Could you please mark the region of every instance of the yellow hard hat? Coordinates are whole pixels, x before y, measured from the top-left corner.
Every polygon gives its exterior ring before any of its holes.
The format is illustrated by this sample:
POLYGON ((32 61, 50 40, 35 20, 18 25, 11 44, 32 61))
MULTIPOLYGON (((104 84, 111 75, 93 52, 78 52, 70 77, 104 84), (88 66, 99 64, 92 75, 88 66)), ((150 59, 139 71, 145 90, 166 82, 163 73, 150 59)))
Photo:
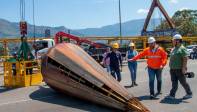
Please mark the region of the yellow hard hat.
POLYGON ((136 45, 134 43, 130 43, 129 46, 130 47, 134 47, 136 45))
POLYGON ((112 48, 114 48, 118 49, 119 48, 119 44, 117 43, 113 43, 112 48))

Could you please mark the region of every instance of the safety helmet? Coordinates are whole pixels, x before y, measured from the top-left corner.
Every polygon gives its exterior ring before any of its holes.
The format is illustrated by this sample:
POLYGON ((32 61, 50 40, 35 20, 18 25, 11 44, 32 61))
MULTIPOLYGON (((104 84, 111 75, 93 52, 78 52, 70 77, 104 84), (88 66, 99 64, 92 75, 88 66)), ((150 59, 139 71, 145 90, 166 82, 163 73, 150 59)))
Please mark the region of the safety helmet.
POLYGON ((132 41, 129 45, 129 47, 134 47, 135 45, 132 41))
POLYGON ((149 45, 150 44, 156 42, 155 38, 153 37, 149 37, 148 40, 149 45))
POLYGON ((114 48, 118 49, 119 48, 119 44, 117 43, 113 43, 112 48, 114 48))
POLYGON ((173 40, 182 40, 182 36, 179 34, 177 34, 173 36, 173 40))

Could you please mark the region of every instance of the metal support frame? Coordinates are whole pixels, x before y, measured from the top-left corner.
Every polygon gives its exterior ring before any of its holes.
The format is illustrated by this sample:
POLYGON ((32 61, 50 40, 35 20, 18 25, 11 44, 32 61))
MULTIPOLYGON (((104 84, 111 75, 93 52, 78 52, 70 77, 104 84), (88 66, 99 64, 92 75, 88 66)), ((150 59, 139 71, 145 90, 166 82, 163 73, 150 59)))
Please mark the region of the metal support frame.
POLYGON ((148 14, 144 24, 143 31, 142 29, 141 35, 143 36, 147 35, 145 36, 151 36, 156 34, 158 37, 158 35, 164 35, 162 36, 167 35, 168 35, 169 32, 171 34, 175 32, 176 32, 175 26, 171 19, 170 18, 166 11, 162 5, 159 0, 153 0, 153 1, 148 14), (162 13, 166 19, 170 27, 170 29, 162 31, 147 31, 147 28, 149 23, 154 10, 157 6, 162 13), (162 32, 168 32, 168 33, 164 33, 162 34, 162 32))
POLYGON ((41 81, 43 80, 41 72, 41 68, 39 64, 29 66, 29 64, 35 63, 39 63, 36 61, 17 61, 13 59, 11 61, 11 59, 9 60, 4 62, 4 86, 9 88, 20 87, 25 87, 34 85, 38 85, 43 82, 41 81), (29 71, 32 70, 32 72, 29 71))

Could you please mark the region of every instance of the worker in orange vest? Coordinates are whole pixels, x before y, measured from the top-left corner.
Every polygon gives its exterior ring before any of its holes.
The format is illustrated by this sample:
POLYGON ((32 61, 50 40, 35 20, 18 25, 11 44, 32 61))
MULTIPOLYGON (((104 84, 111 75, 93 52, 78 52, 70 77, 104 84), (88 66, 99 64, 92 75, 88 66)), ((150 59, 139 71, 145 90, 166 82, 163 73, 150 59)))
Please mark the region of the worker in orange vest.
POLYGON ((147 58, 148 71, 149 79, 150 96, 151 99, 155 98, 157 95, 161 94, 162 77, 162 71, 167 62, 167 54, 164 50, 163 48, 156 44, 156 41, 154 37, 149 37, 148 40, 149 47, 147 48, 146 48, 136 56, 131 59, 128 60, 131 61, 136 61, 136 60, 141 58, 142 57, 146 56, 147 58), (155 75, 157 79, 157 92, 155 95, 154 90, 154 85, 155 75))

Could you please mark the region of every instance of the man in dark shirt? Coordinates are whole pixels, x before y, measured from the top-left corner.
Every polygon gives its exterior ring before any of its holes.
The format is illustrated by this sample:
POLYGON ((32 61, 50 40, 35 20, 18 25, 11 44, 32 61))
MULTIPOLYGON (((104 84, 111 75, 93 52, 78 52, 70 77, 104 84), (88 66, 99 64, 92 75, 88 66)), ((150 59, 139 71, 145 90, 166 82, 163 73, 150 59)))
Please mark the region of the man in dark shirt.
POLYGON ((193 59, 197 59, 197 47, 196 45, 193 49, 193 59))
POLYGON ((106 55, 108 56, 105 57, 105 61, 107 58, 110 58, 110 67, 111 75, 120 82, 121 80, 120 67, 122 64, 122 58, 121 54, 118 50, 119 48, 119 44, 118 43, 114 43, 112 46, 112 51, 106 55))

